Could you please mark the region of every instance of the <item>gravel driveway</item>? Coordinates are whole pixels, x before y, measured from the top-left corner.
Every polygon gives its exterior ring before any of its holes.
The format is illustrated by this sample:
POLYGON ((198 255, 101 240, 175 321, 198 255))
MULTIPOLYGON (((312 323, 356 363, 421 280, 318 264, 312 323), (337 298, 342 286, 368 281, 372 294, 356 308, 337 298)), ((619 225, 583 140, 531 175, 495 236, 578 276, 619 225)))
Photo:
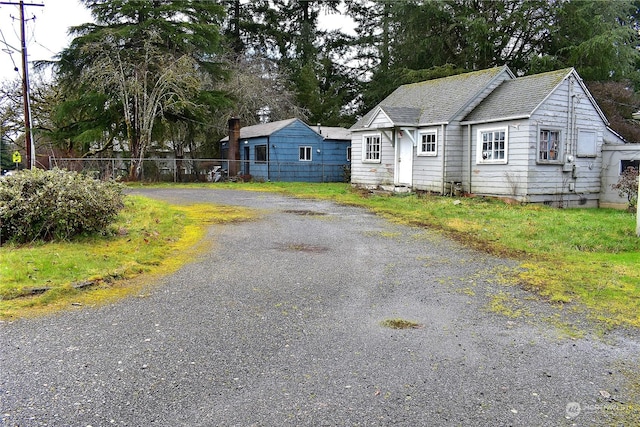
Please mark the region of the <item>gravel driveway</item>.
POLYGON ((516 264, 465 248, 433 231, 394 225, 359 208, 339 206, 329 202, 293 199, 271 194, 203 189, 150 189, 135 192, 177 203, 208 202, 253 207, 262 212, 259 221, 210 228, 213 249, 147 290, 145 295, 100 308, 74 308, 60 315, 0 324, 0 417, 5 426, 450 426, 532 426, 607 425, 619 417, 640 416, 637 399, 627 379, 638 370, 639 336, 612 332, 594 338, 588 331, 580 338, 569 338, 562 320, 565 313, 497 279, 516 264), (420 322, 421 328, 398 330, 382 327, 379 322, 394 317, 420 322), (508 317, 490 309, 492 302, 515 308, 508 317))

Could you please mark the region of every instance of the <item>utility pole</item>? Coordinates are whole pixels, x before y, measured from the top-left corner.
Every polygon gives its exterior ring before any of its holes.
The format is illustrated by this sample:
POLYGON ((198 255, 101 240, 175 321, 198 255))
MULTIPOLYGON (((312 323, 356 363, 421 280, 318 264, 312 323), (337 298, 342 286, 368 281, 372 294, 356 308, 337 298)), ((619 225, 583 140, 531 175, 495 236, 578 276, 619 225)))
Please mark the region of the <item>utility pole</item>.
POLYGON ((29 88, 30 88, 29 79, 26 39, 24 10, 25 6, 32 6, 43 7, 44 4, 26 3, 22 0, 18 2, 0 2, 0 5, 18 5, 20 10, 21 44, 22 68, 22 82, 23 100, 25 131, 25 143, 27 168, 30 169, 34 168, 36 155, 33 139, 31 124, 31 114, 29 88))

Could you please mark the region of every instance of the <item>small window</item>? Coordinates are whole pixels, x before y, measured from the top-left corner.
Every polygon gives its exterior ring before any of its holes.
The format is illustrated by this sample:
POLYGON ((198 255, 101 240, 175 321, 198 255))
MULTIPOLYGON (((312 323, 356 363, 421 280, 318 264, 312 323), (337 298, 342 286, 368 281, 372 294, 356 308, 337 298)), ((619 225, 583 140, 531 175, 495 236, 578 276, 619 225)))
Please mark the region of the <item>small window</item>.
POLYGON ((302 161, 312 161, 312 147, 310 146, 300 146, 299 149, 299 160, 302 161))
POLYGON ((351 156, 352 150, 351 152, 351 147, 349 147, 351 146, 347 147, 347 159, 345 159, 349 162, 351 162, 351 156))
POLYGON ((363 143, 364 147, 363 154, 363 162, 380 163, 381 161, 381 139, 380 135, 365 135, 363 138, 363 143))
POLYGON ((258 163, 266 163, 268 159, 267 152, 267 145, 256 145, 255 148, 255 162, 258 163))
POLYGON ((437 131, 432 131, 430 132, 420 133, 420 138, 418 148, 418 156, 437 156, 437 131))
POLYGON ((507 134, 505 129, 498 129, 496 130, 480 130, 478 134, 478 144, 477 163, 507 163, 507 134))
POLYGON ((560 161, 560 131, 545 129, 540 129, 538 147, 538 161, 542 163, 554 163, 560 161))
POLYGON ((626 169, 630 167, 636 169, 636 170, 640 170, 640 160, 621 160, 620 166, 621 166, 620 170, 620 174, 622 174, 626 169))

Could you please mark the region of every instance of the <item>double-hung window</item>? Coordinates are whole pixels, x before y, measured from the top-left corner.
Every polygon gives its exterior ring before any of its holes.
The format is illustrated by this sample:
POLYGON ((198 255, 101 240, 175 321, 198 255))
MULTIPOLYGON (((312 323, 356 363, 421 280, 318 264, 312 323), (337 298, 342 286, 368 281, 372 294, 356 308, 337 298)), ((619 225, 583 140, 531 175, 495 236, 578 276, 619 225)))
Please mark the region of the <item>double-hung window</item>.
POLYGON ((299 149, 299 161, 312 161, 312 147, 310 146, 300 146, 299 149))
POLYGON ((491 130, 479 130, 478 134, 477 163, 507 163, 507 147, 508 149, 507 133, 506 129, 493 129, 491 130))
POLYGON ((561 134, 559 130, 545 129, 540 129, 539 134, 538 149, 537 160, 541 163, 553 163, 560 162, 560 148, 561 144, 560 140, 561 134))
POLYGON ((365 135, 363 138, 363 161, 373 163, 381 163, 381 139, 380 135, 365 135))
POLYGON ((418 153, 416 153, 420 156, 437 156, 437 131, 433 130, 435 131, 422 132, 419 134, 418 153))

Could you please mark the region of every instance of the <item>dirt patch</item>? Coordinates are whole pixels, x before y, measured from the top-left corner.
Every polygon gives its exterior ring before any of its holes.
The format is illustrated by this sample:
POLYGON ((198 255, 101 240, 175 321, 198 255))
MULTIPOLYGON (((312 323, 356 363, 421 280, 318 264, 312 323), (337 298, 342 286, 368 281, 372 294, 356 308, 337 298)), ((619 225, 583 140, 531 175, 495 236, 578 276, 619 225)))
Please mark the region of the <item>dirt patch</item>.
POLYGON ((287 213, 304 216, 322 216, 327 215, 326 213, 308 210, 286 210, 283 212, 287 213))
POLYGON ((330 249, 328 247, 319 245, 313 245, 302 243, 285 243, 277 246, 277 249, 284 251, 291 251, 311 253, 321 253, 326 252, 330 249))

